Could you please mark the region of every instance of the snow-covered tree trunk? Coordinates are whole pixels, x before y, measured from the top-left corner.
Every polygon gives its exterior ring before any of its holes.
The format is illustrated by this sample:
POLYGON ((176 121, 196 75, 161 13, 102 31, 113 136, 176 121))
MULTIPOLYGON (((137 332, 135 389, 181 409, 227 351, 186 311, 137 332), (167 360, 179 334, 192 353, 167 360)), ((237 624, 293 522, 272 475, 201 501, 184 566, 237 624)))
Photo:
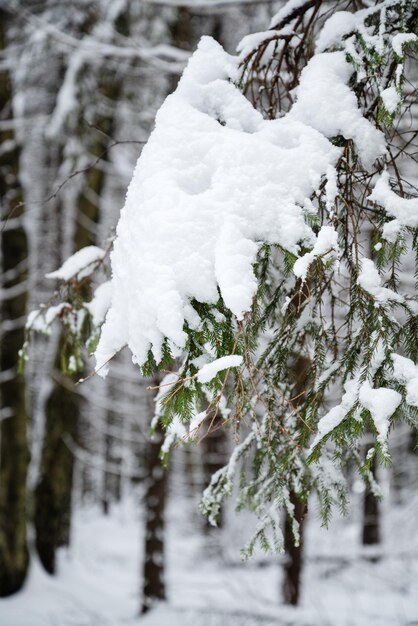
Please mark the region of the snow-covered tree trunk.
MULTIPOLYGON (((28 565, 28 554, 26 540, 26 484, 29 455, 27 441, 27 417, 24 377, 18 373, 19 352, 24 342, 24 324, 27 302, 27 268, 28 246, 23 220, 23 198, 19 175, 19 153, 13 129, 12 90, 6 55, 3 59, 0 71, 0 118, 2 122, 0 133, 0 186, 1 208, 0 231, 0 269, 1 273, 0 292, 0 335, 1 339, 0 358, 0 596, 7 596, 19 590, 24 582, 28 565)), ((0 52, 5 53, 9 16, 4 10, 0 10, 0 52)))

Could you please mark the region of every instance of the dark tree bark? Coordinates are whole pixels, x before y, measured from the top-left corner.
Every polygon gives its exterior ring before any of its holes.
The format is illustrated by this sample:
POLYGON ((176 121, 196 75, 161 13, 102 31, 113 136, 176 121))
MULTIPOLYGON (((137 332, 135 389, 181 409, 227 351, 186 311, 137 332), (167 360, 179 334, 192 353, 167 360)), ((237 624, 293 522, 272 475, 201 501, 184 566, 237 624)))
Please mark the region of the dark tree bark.
MULTIPOLYGON (((114 468, 121 467, 121 458, 120 453, 115 453, 115 440, 113 436, 110 432, 106 432, 104 439, 104 455, 105 467, 103 475, 102 494, 101 498, 103 514, 108 515, 110 511, 111 504, 120 501, 121 495, 121 475, 113 471, 107 469, 108 465, 114 468)), ((106 428, 110 429, 115 426, 118 422, 116 414, 111 411, 107 411, 106 416, 106 428)))
POLYGON ((285 519, 284 538, 285 560, 283 585, 282 590, 284 603, 295 606, 299 603, 301 587, 301 576, 303 565, 303 550, 304 520, 307 508, 306 503, 302 502, 293 491, 290 495, 290 500, 294 507, 294 512, 295 518, 299 524, 300 541, 298 546, 295 546, 292 528, 292 524, 288 515, 285 519))
MULTIPOLYGON (((378 500, 372 491, 369 485, 367 485, 364 493, 363 508, 363 516, 362 539, 363 545, 374 545, 380 543, 379 503, 378 500)), ((374 458, 371 469, 374 476, 376 468, 376 463, 374 458)))
MULTIPOLYGON (((362 545, 374 545, 380 543, 379 510, 379 504, 378 500, 372 491, 368 483, 366 483, 366 488, 364 493, 363 508, 362 545)), ((373 239, 371 232, 369 238, 370 252, 371 258, 375 258, 375 250, 371 243, 373 239)), ((376 458, 373 458, 370 470, 373 476, 375 476, 377 468, 376 458)), ((365 457, 367 453, 367 450, 365 450, 365 457)))
POLYGON ((56 570, 56 550, 60 547, 68 545, 70 540, 72 485, 74 462, 73 455, 66 443, 66 437, 73 439, 76 437, 77 420, 79 412, 79 399, 72 391, 56 383, 46 403, 45 410, 45 430, 39 479, 35 492, 35 501, 34 522, 36 534, 35 542, 37 551, 42 564, 48 573, 54 574, 56 570))
MULTIPOLYGON (((285 518, 284 531, 284 546, 285 554, 284 575, 282 589, 283 603, 296 606, 299 602, 301 590, 301 579, 303 564, 303 551, 304 545, 303 541, 305 516, 307 512, 307 505, 296 492, 290 492, 290 500, 294 507, 294 516, 299 525, 300 540, 298 547, 295 544, 292 527, 292 521, 287 514, 285 518)), ((299 356, 296 360, 293 368, 294 384, 294 406, 297 407, 303 403, 310 366, 310 361, 307 357, 299 356)), ((300 307, 300 301, 297 306, 300 307)))
MULTIPOLYGON (((167 493, 167 470, 161 466, 160 451, 163 435, 162 431, 159 426, 154 436, 147 444, 145 455, 146 481, 146 489, 144 501, 145 509, 145 532, 143 578, 141 613, 146 613, 157 603, 166 599, 164 575, 165 564, 164 551, 165 510, 167 493)), ((155 409, 153 398, 148 397, 148 418, 152 419, 155 409)), ((160 384, 157 378, 154 384, 160 384)))
MULTIPOLYGON (((205 488, 209 485, 213 474, 224 466, 227 460, 227 438, 225 429, 221 426, 222 419, 219 415, 213 423, 211 429, 204 437, 201 443, 202 449, 203 475, 205 488)), ((222 507, 217 522, 218 528, 223 526, 224 520, 222 507)), ((213 531, 215 527, 210 524, 206 518, 205 525, 205 529, 208 534, 213 531)), ((213 418, 208 418, 208 427, 213 418)))
MULTIPOLYGON (((27 441, 27 418, 24 377, 18 374, 19 353, 24 341, 24 322, 27 304, 27 264, 28 248, 26 235, 22 221, 23 215, 22 194, 19 178, 19 153, 12 130, 1 130, 0 135, 1 152, 0 161, 0 194, 1 200, 0 263, 1 275, 0 321, 1 327, 0 368, 1 381, 0 388, 0 596, 7 596, 19 590, 24 582, 28 565, 28 555, 26 537, 26 482, 29 457, 27 441)), ((12 120, 12 92, 9 74, 4 64, 0 72, 0 120, 12 120)), ((0 9, 0 50, 5 51, 8 15, 0 9)))

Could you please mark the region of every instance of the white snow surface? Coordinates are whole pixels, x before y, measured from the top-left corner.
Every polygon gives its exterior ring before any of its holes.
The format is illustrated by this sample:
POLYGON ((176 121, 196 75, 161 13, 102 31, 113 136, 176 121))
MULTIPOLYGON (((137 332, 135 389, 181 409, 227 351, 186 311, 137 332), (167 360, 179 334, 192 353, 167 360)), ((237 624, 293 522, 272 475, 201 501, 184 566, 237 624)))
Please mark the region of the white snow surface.
POLYGON ((366 382, 361 385, 359 392, 359 400, 363 407, 369 410, 378 433, 377 439, 382 445, 386 444, 389 427, 389 419, 395 412, 402 400, 402 396, 394 390, 382 387, 378 388, 372 388, 370 383, 366 382))
POLYGON ((345 392, 342 397, 340 403, 332 408, 319 420, 317 428, 317 433, 310 447, 310 453, 318 443, 335 428, 341 424, 349 412, 353 407, 358 397, 358 392, 359 386, 358 381, 358 377, 346 382, 344 388, 345 392))
POLYGON ((252 268, 260 242, 275 243, 297 255, 301 244, 314 247, 316 238, 304 219, 305 211, 312 210, 311 196, 340 155, 340 150, 327 139, 341 133, 355 141, 364 162, 370 162, 384 151, 383 135, 361 116, 354 95, 347 85, 352 69, 341 52, 320 54, 312 59, 302 74, 295 105, 289 114, 277 120, 264 120, 231 81, 237 79, 239 58, 228 55, 213 39, 204 36, 190 61, 175 92, 167 98, 157 115, 155 129, 137 164, 117 230, 117 236, 112 254, 112 304, 106 319, 96 354, 98 368, 104 376, 108 367, 102 367, 124 344, 130 346, 135 364, 144 364, 150 348, 159 363, 164 338, 178 353, 186 344, 185 321, 193 328, 199 327, 199 318, 190 303, 192 299, 211 304, 217 303, 220 293, 227 307, 240 320, 250 308, 258 285, 252 268))
POLYGON ((398 33, 393 37, 392 41, 392 45, 393 49, 398 56, 401 57, 403 56, 403 48, 404 44, 414 41, 418 41, 417 35, 413 33, 398 33))
POLYGON ((317 54, 330 48, 337 47, 341 48, 343 37, 357 29, 358 25, 358 15, 359 14, 347 11, 340 11, 333 14, 325 23, 316 41, 315 50, 317 54))
POLYGON ((308 124, 327 137, 333 137, 341 134, 346 139, 352 139, 356 145, 363 164, 367 167, 371 166, 376 159, 386 153, 385 139, 383 133, 362 116, 357 103, 357 99, 354 93, 347 84, 354 71, 353 67, 346 59, 345 52, 339 51, 318 54, 314 56, 302 71, 299 85, 296 91, 297 99, 289 114, 292 119, 296 119, 308 124))
POLYGON ((89 302, 85 303, 85 306, 91 314, 93 321, 93 323, 97 328, 104 320, 111 303, 111 281, 106 281, 97 287, 94 293, 92 300, 89 302))
POLYGON ((395 113, 401 101, 401 97, 397 90, 395 86, 391 85, 393 86, 388 87, 382 91, 380 95, 382 99, 383 104, 386 110, 391 114, 395 113))
POLYGON ((50 326, 66 307, 71 308, 69 304, 65 302, 55 305, 31 311, 28 316, 25 327, 27 329, 48 334, 50 331, 50 326))
POLYGON ((189 424, 189 436, 194 437, 197 435, 201 425, 208 415, 206 411, 202 411, 194 415, 191 420, 189 424))
POLYGON ((412 360, 397 354, 393 352, 392 358, 394 369, 393 375, 396 380, 405 386, 406 390, 406 399, 407 403, 418 408, 418 367, 412 360))
MULTIPOLYGON (((313 127, 320 116, 313 117, 308 110, 305 121, 306 91, 317 90, 309 73, 302 77, 299 93, 301 102, 294 115, 271 121, 264 120, 229 79, 237 76, 237 58, 226 54, 219 44, 207 37, 202 39, 174 93, 166 99, 156 118, 156 127, 138 162, 117 229, 117 236, 112 255, 113 284, 112 305, 106 319, 96 356, 99 367, 124 345, 129 344, 135 363, 143 364, 151 347, 158 363, 164 338, 181 350, 185 345, 184 321, 196 326, 199 320, 190 305, 191 298, 208 303, 217 303, 220 291, 225 303, 239 320, 250 308, 257 284, 252 268, 260 242, 276 243, 297 254, 300 242, 313 246, 316 238, 304 219, 304 206, 326 172, 336 161, 341 152, 325 136, 313 127)), ((325 55, 321 67, 324 72, 330 71, 333 78, 321 87, 331 89, 335 78, 335 64, 331 55, 325 55)), ((338 83, 350 76, 344 69, 344 76, 336 77, 338 83)), ((330 135, 335 134, 335 127, 330 125, 330 135)))
POLYGON ((325 225, 320 230, 316 241, 312 251, 307 253, 298 259, 295 263, 293 269, 295 275, 305 281, 310 264, 317 258, 339 250, 338 243, 338 234, 333 226, 325 225))
POLYGON ((274 28, 278 24, 288 17, 293 11, 298 9, 303 6, 306 2, 306 0, 288 0, 279 10, 272 18, 270 24, 270 28, 274 28))
POLYGON ((408 226, 414 228, 418 228, 418 198, 407 199, 399 196, 391 189, 389 180, 389 173, 385 170, 377 181, 372 193, 368 199, 377 203, 383 207, 389 215, 395 219, 385 224, 383 228, 383 238, 389 241, 395 241, 402 226, 408 226))
POLYGON ((249 34, 242 38, 239 43, 236 49, 242 59, 243 59, 265 41, 281 34, 284 31, 268 30, 249 34))
POLYGON ((96 246, 86 246, 69 257, 58 270, 46 274, 46 277, 50 279, 57 279, 67 281, 77 276, 80 279, 89 274, 92 265, 104 258, 105 254, 106 254, 104 250, 96 246))
POLYGON ((373 260, 366 258, 362 258, 361 263, 361 270, 358 277, 358 284, 374 298, 378 303, 384 303, 391 300, 393 301, 402 302, 403 298, 393 290, 381 286, 381 277, 373 260))
POLYGON ((211 538, 202 536, 202 523, 197 514, 195 501, 187 500, 182 492, 185 479, 175 450, 175 463, 166 525, 167 563, 166 581, 168 601, 145 616, 139 616, 145 513, 135 504, 141 500, 139 495, 112 508, 108 516, 103 516, 97 508, 76 509, 70 550, 60 549, 58 557, 58 572, 56 576, 46 574, 33 554, 28 578, 22 591, 8 598, 0 598, 0 625, 8 626, 278 626, 411 626, 418 621, 417 591, 418 563, 417 555, 418 539, 416 520, 418 509, 418 499, 413 489, 403 506, 387 497, 381 502, 382 543, 376 549, 380 558, 376 561, 367 558, 369 554, 361 545, 361 495, 353 494, 356 513, 347 519, 335 514, 329 529, 323 528, 312 502, 307 520, 301 603, 299 607, 286 607, 280 600, 282 569, 279 558, 258 553, 254 560, 242 563, 238 550, 247 537, 253 521, 244 514, 227 517, 226 527, 211 538))
POLYGON ((207 383, 211 381, 219 372, 232 367, 239 367, 243 362, 243 357, 239 355, 228 355, 217 359, 210 363, 205 364, 199 371, 196 376, 198 381, 201 383, 207 383))

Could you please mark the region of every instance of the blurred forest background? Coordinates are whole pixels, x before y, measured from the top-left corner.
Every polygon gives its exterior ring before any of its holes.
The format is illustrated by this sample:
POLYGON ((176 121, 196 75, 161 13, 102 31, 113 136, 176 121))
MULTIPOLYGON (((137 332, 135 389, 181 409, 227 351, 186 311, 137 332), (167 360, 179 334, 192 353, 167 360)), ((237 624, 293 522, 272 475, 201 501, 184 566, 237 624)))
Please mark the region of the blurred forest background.
POLYGON ((138 155, 153 126, 155 114, 167 94, 173 91, 190 53, 204 34, 213 36, 232 54, 243 35, 264 30, 282 2, 231 0, 191 0, 186 6, 170 0, 0 0, 0 145, 1 243, 0 324, 1 341, 0 402, 0 595, 1 626, 82 626, 127 624, 161 598, 169 603, 141 618, 144 624, 227 624, 418 625, 417 462, 410 433, 399 425, 392 437, 394 465, 379 471, 382 502, 352 473, 350 515, 334 519, 329 530, 322 529, 313 505, 307 516, 303 549, 289 548, 281 558, 260 555, 243 564, 239 553, 256 521, 248 514, 225 509, 219 529, 210 528, 198 510, 199 498, 212 473, 226 462, 230 435, 216 429, 197 446, 174 451, 167 473, 160 468, 158 439, 149 439, 149 424, 154 412, 153 392, 145 389, 154 382, 141 379, 128 354, 120 353, 105 383, 95 377, 78 386, 76 376, 64 375, 58 368, 63 339, 58 325, 49 336, 37 335, 30 349, 24 377, 16 375, 15 348, 24 345, 26 314, 48 301, 58 285, 45 275, 61 266, 66 258, 86 245, 108 247, 138 155))

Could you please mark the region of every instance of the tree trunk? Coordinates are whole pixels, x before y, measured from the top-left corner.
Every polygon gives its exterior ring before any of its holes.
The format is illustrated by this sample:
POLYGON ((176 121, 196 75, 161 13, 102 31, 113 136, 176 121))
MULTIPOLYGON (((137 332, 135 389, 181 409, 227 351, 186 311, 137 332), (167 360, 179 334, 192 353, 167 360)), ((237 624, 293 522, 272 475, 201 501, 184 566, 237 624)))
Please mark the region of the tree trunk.
POLYGON ((299 524, 300 541, 298 546, 295 546, 291 519, 286 514, 284 532, 284 546, 286 557, 284 568, 284 577, 282 590, 284 603, 296 606, 299 602, 301 586, 301 575, 303 564, 303 547, 304 519, 307 508, 305 502, 304 504, 293 491, 290 495, 290 500, 294 507, 294 512, 295 518, 299 524))
POLYGON ((167 488, 167 471, 162 467, 159 455, 163 437, 160 429, 158 429, 156 435, 147 445, 146 458, 146 469, 147 473, 146 492, 144 501, 145 507, 145 535, 143 577, 143 588, 141 612, 146 613, 157 603, 166 599, 164 576, 164 523, 167 488))
MULTIPOLYGON (((23 214, 22 195, 19 179, 19 153, 12 130, 1 130, 0 135, 2 150, 0 158, 0 196, 2 200, 0 242, 0 266, 2 271, 0 307, 1 340, 0 363, 0 596, 7 596, 19 590, 24 582, 28 565, 28 555, 26 537, 26 484, 29 455, 27 441, 27 417, 24 379, 18 372, 19 353, 24 341, 24 322, 27 304, 27 264, 28 248, 26 235, 22 221, 23 214)), ((12 120, 12 94, 9 74, 4 64, 0 74, 0 120, 12 120)), ((0 9, 0 50, 4 51, 6 47, 7 14, 0 9)))
MULTIPOLYGON (((225 428, 221 426, 222 418, 217 416, 210 431, 205 435, 200 445, 202 445, 204 489, 208 486, 214 473, 223 467, 227 460, 227 438, 225 428)), ((217 522, 218 528, 223 526, 224 521, 222 507, 217 522)), ((205 523, 205 529, 208 534, 215 529, 206 518, 205 523)), ((208 427, 213 418, 208 418, 208 427)))
POLYGON ((45 431, 40 471, 40 476, 35 493, 35 505, 34 520, 36 535, 36 548, 41 562, 48 573, 54 574, 56 570, 56 551, 59 547, 69 545, 70 535, 72 487, 74 463, 73 455, 66 442, 66 438, 76 438, 77 418, 79 411, 79 398, 71 390, 56 383, 46 403, 45 410, 45 431))
MULTIPOLYGON (((58 548, 69 544, 71 520, 71 511, 74 462, 72 453, 66 444, 66 440, 73 440, 80 432, 81 398, 73 389, 77 377, 58 375, 53 380, 51 392, 45 406, 45 431, 39 479, 35 494, 35 517, 36 545, 40 559, 47 572, 53 574, 56 570, 55 554, 58 548)), ((92 167, 85 173, 85 185, 77 201, 73 247, 74 252, 96 243, 91 227, 99 222, 99 205, 91 199, 100 197, 106 175, 101 167, 92 167)), ((96 120, 95 139, 88 147, 89 152, 98 158, 102 156, 109 141, 107 135, 111 133, 114 120, 112 115, 101 115, 96 120)), ((99 86, 103 97, 115 101, 119 93, 120 83, 105 76, 99 86)), ((59 343, 56 364, 57 373, 66 340, 62 334, 59 343)))
MULTIPOLYGON (((290 500, 294 507, 294 516, 299 525, 299 532, 300 536, 299 545, 295 545, 292 527, 292 519, 286 514, 284 528, 284 546, 286 558, 284 568, 284 576, 282 588, 283 603, 296 606, 299 602, 301 586, 301 579, 303 564, 303 549, 304 523, 307 510, 307 504, 301 500, 297 493, 291 491, 290 496, 290 500)), ((296 360, 293 368, 294 380, 293 396, 295 399, 293 403, 296 408, 303 403, 310 366, 310 361, 307 357, 299 356, 296 360)), ((298 305, 300 308, 300 301, 298 305)))
MULTIPOLYGON (((363 545, 374 545, 380 543, 379 505, 378 499, 376 497, 373 493, 369 485, 367 484, 364 494, 363 507, 363 517, 362 540, 363 545)), ((376 469, 376 463, 374 458, 371 469, 374 476, 376 469)))

